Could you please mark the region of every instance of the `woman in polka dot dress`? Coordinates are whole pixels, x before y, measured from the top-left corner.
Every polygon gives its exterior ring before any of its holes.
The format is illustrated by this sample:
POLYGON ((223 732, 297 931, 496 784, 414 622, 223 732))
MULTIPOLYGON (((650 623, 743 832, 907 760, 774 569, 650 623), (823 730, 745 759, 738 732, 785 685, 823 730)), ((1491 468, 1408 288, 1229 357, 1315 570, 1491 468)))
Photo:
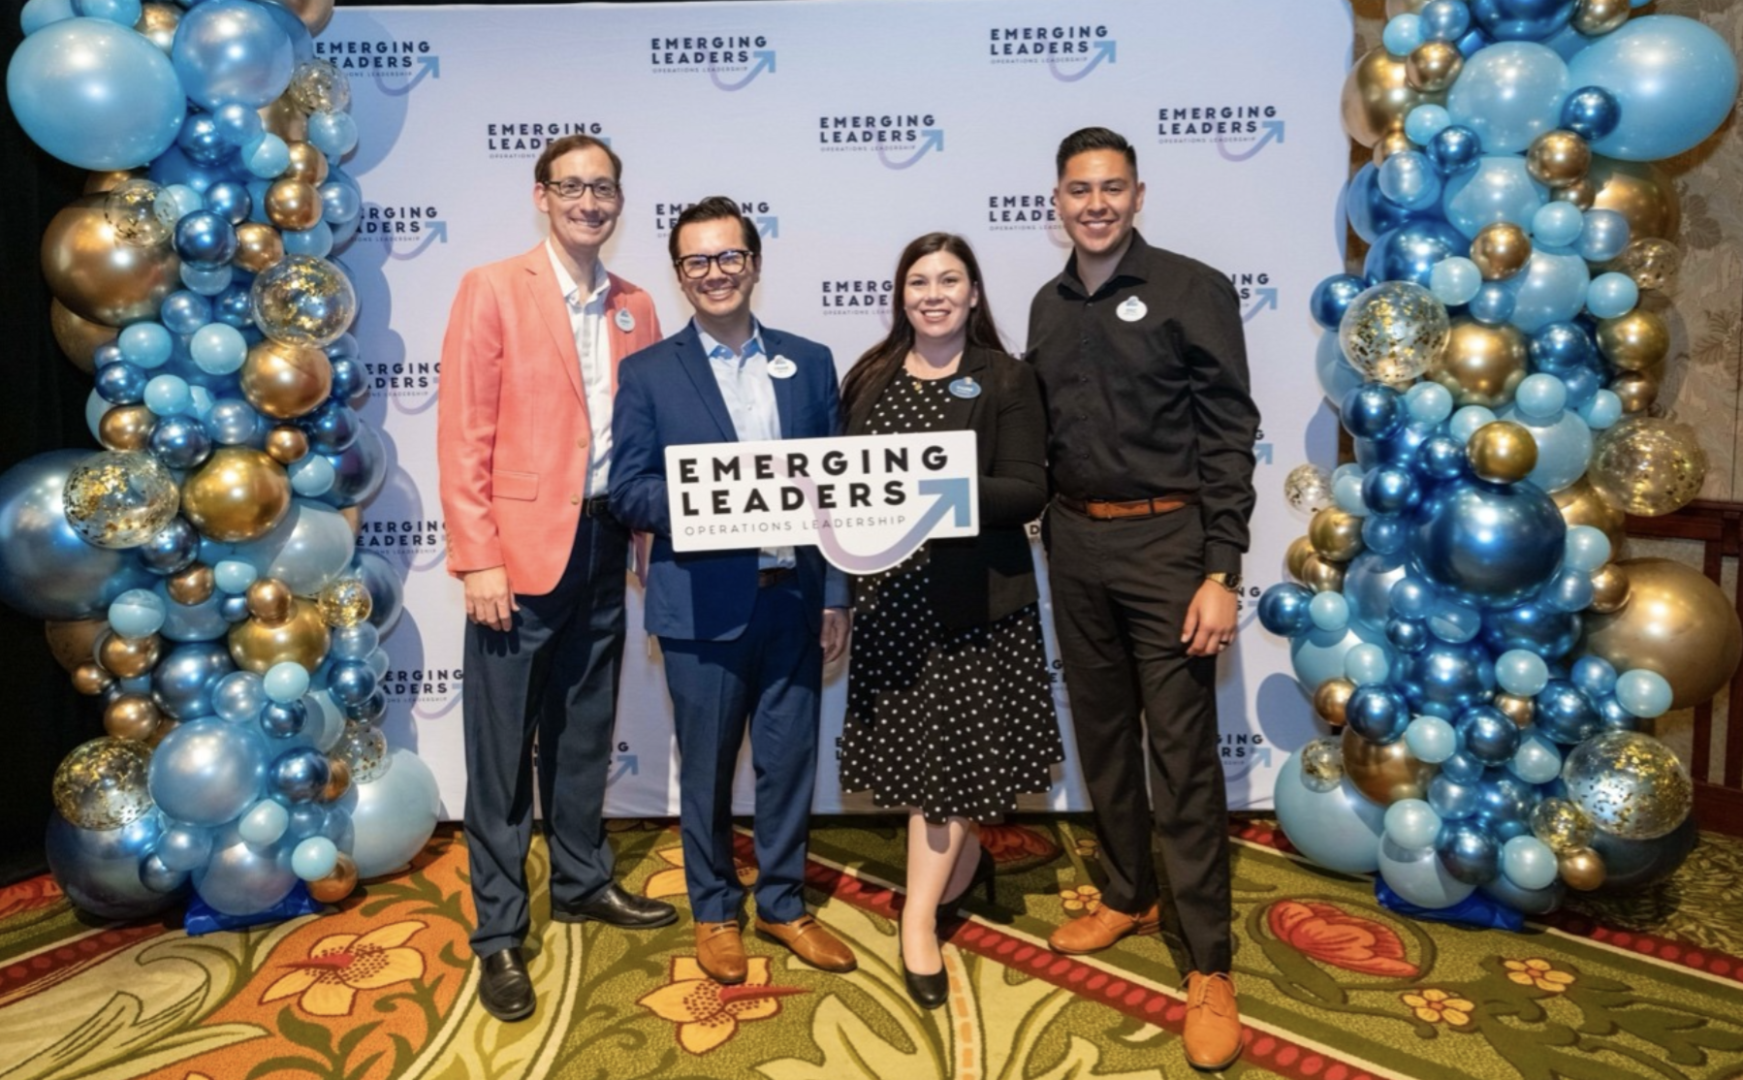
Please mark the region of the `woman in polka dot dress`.
POLYGON ((1027 365, 1005 354, 987 303, 974 253, 961 237, 933 232, 910 242, 898 262, 893 326, 885 340, 862 356, 843 382, 843 403, 850 435, 972 429, 979 453, 979 537, 930 541, 900 566, 855 580, 855 626, 841 762, 843 790, 870 790, 879 805, 909 808, 907 899, 901 929, 903 966, 911 995, 928 1008, 943 1003, 948 987, 936 934, 937 911, 979 880, 991 882, 991 861, 978 845, 978 825, 1012 811, 1016 793, 1046 791, 1063 752, 1045 658, 1026 526, 1046 504, 1045 418, 1037 380, 1027 365))

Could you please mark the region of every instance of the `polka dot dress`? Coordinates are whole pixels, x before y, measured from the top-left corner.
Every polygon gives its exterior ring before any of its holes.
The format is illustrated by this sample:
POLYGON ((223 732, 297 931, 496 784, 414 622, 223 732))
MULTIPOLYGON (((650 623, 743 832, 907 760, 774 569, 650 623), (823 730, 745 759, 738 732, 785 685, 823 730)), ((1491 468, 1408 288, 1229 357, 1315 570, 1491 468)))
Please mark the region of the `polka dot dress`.
MULTIPOLYGON (((955 632, 944 627, 928 590, 929 544, 898 566, 869 577, 873 599, 856 607, 846 716, 842 743, 841 780, 844 791, 870 791, 879 806, 918 808, 932 824, 954 817, 987 822, 1013 810, 1017 792, 1045 792, 1051 785, 1051 766, 1064 758, 1048 677, 1038 607, 1033 603, 989 625, 955 632)), ((917 380, 903 375, 890 384, 869 415, 868 435, 932 431, 943 423, 950 379, 917 380)))

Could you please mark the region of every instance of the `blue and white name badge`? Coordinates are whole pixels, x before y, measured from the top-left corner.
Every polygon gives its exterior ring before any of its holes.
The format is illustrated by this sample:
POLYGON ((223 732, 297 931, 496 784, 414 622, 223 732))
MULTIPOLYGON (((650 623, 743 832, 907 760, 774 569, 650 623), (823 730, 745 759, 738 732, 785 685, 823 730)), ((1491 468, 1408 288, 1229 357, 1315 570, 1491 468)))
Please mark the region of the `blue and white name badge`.
POLYGON ((948 387, 949 392, 960 398, 967 399, 972 399, 979 396, 982 392, 982 387, 971 377, 966 376, 952 381, 948 387))
POLYGON ((796 372, 796 363, 782 355, 777 355, 770 360, 767 367, 768 373, 772 378, 781 379, 791 378, 796 372))
POLYGON ((631 332, 635 329, 636 321, 632 313, 626 308, 620 308, 614 316, 614 320, 620 331, 627 333, 631 332))
POLYGON ((1139 298, 1132 296, 1123 301, 1116 309, 1116 314, 1122 321, 1133 322, 1141 320, 1147 313, 1147 307, 1139 298))

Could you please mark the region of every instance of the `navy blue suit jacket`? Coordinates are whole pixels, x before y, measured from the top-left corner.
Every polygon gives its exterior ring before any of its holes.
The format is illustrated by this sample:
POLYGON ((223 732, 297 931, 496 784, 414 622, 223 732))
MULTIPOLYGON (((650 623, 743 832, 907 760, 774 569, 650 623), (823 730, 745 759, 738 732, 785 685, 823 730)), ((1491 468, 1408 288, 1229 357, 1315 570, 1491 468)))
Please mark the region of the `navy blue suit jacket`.
MULTIPOLYGON (((667 446, 739 441, 693 321, 669 338, 625 358, 620 366, 613 413, 610 499, 613 512, 630 527, 651 533, 654 538, 646 585, 645 628, 653 635, 683 640, 721 641, 737 639, 749 622, 757 597, 758 548, 676 554, 672 546, 664 454, 667 446)), ((792 360, 797 370, 790 378, 772 380, 783 439, 830 437, 841 433, 836 369, 829 349, 817 343, 764 326, 760 332, 767 355, 792 360)), ((815 545, 796 548, 796 576, 815 630, 820 629, 823 608, 850 606, 847 576, 826 562, 815 545)))

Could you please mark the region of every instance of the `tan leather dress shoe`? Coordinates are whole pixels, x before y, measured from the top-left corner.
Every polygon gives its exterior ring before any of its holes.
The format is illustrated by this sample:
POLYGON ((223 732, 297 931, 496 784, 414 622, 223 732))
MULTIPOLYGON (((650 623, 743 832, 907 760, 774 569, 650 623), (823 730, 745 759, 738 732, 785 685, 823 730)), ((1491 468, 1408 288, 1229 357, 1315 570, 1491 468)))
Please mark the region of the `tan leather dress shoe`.
POLYGON ((733 985, 743 983, 748 973, 748 964, 737 922, 699 922, 695 924, 697 963, 710 978, 723 985, 733 985))
POLYGON ((1242 1028, 1237 1009, 1232 979, 1225 973, 1207 974, 1191 972, 1187 982, 1187 1005, 1183 1035, 1184 1050, 1190 1064, 1201 1070, 1216 1071, 1232 1065, 1242 1052, 1242 1028))
POLYGON ((1132 935, 1152 935, 1158 932, 1160 924, 1159 904, 1153 904, 1140 915, 1129 915, 1103 905, 1093 913, 1075 918, 1057 929, 1049 938, 1049 945, 1054 951, 1067 954, 1088 954, 1107 948, 1122 938, 1132 935))
POLYGON ((851 972, 857 968, 857 960, 851 949, 832 934, 812 916, 808 914, 790 922, 782 923, 766 922, 759 917, 755 923, 756 934, 761 938, 784 945, 811 966, 827 971, 840 973, 851 972))

